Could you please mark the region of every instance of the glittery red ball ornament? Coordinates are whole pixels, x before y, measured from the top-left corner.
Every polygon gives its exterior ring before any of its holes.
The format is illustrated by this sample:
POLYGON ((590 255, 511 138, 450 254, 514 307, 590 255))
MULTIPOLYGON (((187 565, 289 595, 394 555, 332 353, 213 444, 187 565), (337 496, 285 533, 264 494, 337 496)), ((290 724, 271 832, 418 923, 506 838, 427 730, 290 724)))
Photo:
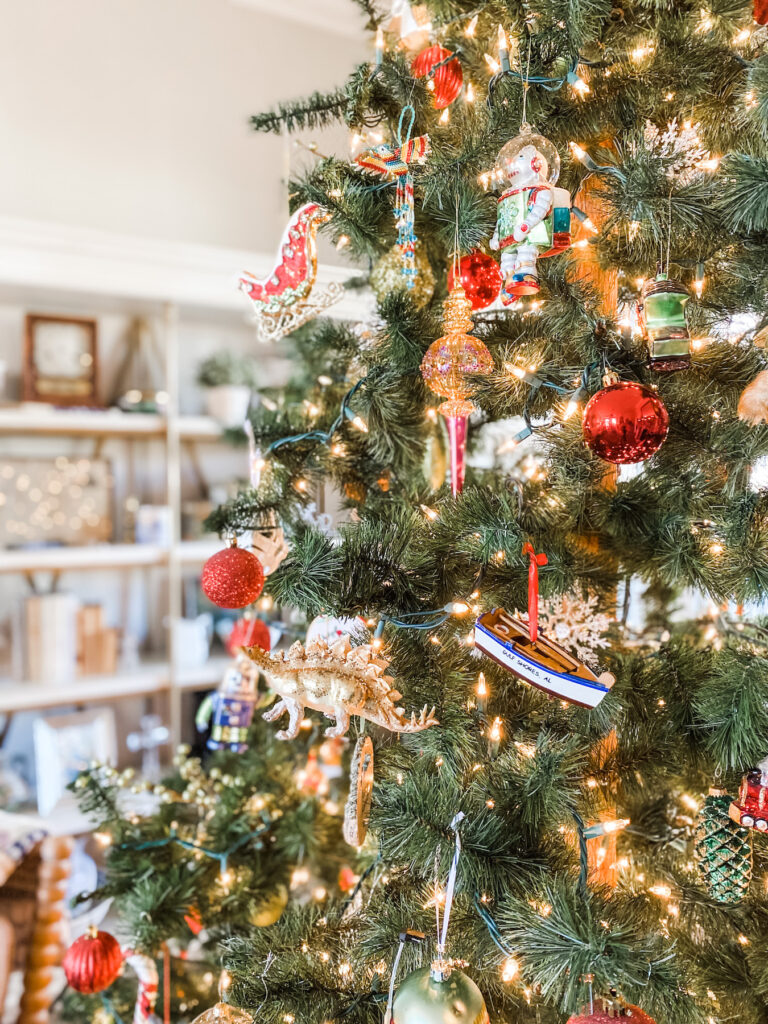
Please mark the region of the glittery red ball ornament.
MULTIPOLYGON (((459 262, 459 280, 474 310, 481 310, 493 303, 500 293, 503 280, 499 264, 489 255, 476 251, 461 258, 459 262)), ((448 292, 454 289, 455 275, 452 265, 448 277, 448 292)))
POLYGON ((214 554, 204 565, 201 576, 201 586, 203 591, 212 602, 220 607, 229 609, 245 607, 257 599, 262 591, 264 583, 264 574, 262 565, 255 554, 233 545, 214 554))
POLYGON ((258 646, 265 651, 271 651, 271 640, 268 626, 260 618, 241 618, 235 623, 226 643, 227 652, 234 657, 239 651, 241 647, 246 647, 258 646))
MULTIPOLYGON (((463 75, 461 63, 456 57, 439 66, 430 80, 434 87, 432 90, 436 109, 442 109, 449 106, 457 97, 461 90, 463 82, 463 75)), ((451 51, 437 44, 420 52, 412 63, 412 74, 418 78, 428 76, 433 68, 451 55, 451 51)))
POLYGON ((602 1007, 597 1003, 593 1012, 574 1015, 569 1018, 567 1024, 655 1024, 654 1020, 640 1008, 629 1004, 623 1004, 619 1009, 613 1002, 610 1006, 602 1007))
POLYGON ((584 411, 582 426, 586 444, 598 457, 615 464, 630 464, 644 461, 660 448, 667 436, 669 424, 669 416, 663 403, 655 392, 639 383, 625 381, 606 385, 590 399, 584 411))
POLYGON ((120 972, 123 962, 123 955, 118 942, 112 935, 92 927, 88 932, 76 940, 68 949, 62 961, 68 984, 79 993, 89 994, 100 992, 112 985, 120 972))

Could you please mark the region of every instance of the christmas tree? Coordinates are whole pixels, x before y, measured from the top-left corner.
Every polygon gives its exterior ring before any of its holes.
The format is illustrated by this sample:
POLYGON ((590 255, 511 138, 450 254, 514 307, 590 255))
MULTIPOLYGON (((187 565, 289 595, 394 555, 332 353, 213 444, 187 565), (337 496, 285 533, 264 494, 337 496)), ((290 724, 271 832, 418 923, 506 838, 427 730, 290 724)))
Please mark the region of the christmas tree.
MULTIPOLYGON (((256 131, 311 131, 339 122, 353 131, 353 157, 319 157, 289 185, 294 216, 274 277, 242 280, 264 331, 277 338, 293 328, 298 372, 293 388, 252 415, 251 486, 211 517, 223 538, 282 526, 291 551, 266 579, 265 591, 280 606, 363 621, 368 630, 252 657, 274 699, 247 755, 234 755, 205 840, 219 854, 244 835, 230 890, 222 891, 217 862, 195 870, 201 853, 176 844, 177 798, 133 824, 102 801, 104 779, 91 772, 83 789, 119 840, 109 860, 108 889, 127 913, 132 945, 155 956, 196 904, 228 977, 228 1001, 269 1024, 448 1020, 539 1021, 649 1015, 661 1024, 764 1020, 768 1008, 765 785, 768 748, 768 635, 756 617, 768 587, 768 500, 754 467, 768 452, 765 340, 768 316, 768 66, 763 5, 736 0, 518 0, 397 2, 393 18, 369 0, 358 0, 376 37, 375 59, 355 69, 341 88, 252 117, 256 131), (359 881, 351 895, 292 899, 274 924, 255 921, 257 899, 288 879, 304 848, 339 855, 340 825, 288 798, 281 821, 264 820, 276 841, 249 864, 251 835, 280 800, 252 801, 307 744, 296 736, 305 715, 317 730, 324 714, 353 741, 345 832, 359 881), (314 316, 337 297, 312 288, 317 229, 369 270, 377 315, 356 326, 314 316), (332 532, 307 511, 319 487, 340 492, 349 520, 332 532)), ((218 598, 245 603, 246 546, 210 571, 218 598)))

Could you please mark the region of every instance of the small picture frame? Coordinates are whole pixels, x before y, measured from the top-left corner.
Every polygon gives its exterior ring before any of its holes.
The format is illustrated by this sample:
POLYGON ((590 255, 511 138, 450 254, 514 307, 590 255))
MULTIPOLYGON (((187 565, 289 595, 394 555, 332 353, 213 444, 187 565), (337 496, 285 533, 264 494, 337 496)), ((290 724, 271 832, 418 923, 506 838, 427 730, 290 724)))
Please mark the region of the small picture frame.
POLYGON ((44 816, 49 815, 65 795, 67 786, 93 761, 114 763, 117 755, 117 743, 114 710, 106 707, 87 711, 36 718, 33 726, 38 812, 44 816))
POLYGON ((28 401, 40 401, 62 406, 97 406, 97 321, 93 319, 39 314, 27 314, 25 324, 25 348, 23 386, 23 400, 28 401))

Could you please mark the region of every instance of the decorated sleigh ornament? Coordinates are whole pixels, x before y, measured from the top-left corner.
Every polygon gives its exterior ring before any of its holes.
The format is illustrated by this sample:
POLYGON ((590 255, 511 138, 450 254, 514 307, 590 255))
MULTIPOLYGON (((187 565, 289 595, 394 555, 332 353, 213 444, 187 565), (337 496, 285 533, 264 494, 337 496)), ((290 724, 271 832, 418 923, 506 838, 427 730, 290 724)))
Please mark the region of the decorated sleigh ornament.
POLYGON ((339 300, 343 294, 343 287, 336 282, 330 283, 324 291, 314 293, 317 273, 317 231, 320 225, 328 221, 332 214, 315 203, 308 203, 297 210, 289 221, 279 247, 275 269, 266 279, 259 279, 246 271, 240 278, 238 287, 250 297, 254 307, 254 318, 261 336, 270 340, 279 340, 316 316, 339 300))
POLYGON ((546 555, 534 553, 532 545, 526 543, 522 552, 529 555, 528 623, 516 618, 503 609, 498 608, 481 616, 476 622, 474 635, 476 647, 503 667, 508 669, 523 680, 548 693, 574 704, 590 708, 595 708, 609 691, 615 681, 611 673, 605 672, 598 676, 561 646, 538 631, 538 567, 546 564, 546 555))

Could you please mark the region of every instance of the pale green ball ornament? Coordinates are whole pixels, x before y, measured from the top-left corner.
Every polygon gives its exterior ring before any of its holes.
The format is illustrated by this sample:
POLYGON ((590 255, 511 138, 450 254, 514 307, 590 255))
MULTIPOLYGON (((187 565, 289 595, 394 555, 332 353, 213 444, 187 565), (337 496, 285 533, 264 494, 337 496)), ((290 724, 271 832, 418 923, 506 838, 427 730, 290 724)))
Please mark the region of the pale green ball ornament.
POLYGON ((444 961, 434 961, 431 966, 422 968, 408 975, 398 988, 393 1003, 392 1024, 488 1024, 489 1016, 483 996, 476 983, 460 970, 452 967, 444 961))
POLYGON ((395 245, 392 249, 377 261, 370 274, 370 285, 378 301, 382 301, 390 292, 401 292, 409 296, 418 308, 426 306, 433 297, 436 282, 433 271, 421 244, 417 241, 415 249, 414 264, 417 271, 412 288, 408 288, 407 279, 402 272, 402 258, 399 247, 395 245))

